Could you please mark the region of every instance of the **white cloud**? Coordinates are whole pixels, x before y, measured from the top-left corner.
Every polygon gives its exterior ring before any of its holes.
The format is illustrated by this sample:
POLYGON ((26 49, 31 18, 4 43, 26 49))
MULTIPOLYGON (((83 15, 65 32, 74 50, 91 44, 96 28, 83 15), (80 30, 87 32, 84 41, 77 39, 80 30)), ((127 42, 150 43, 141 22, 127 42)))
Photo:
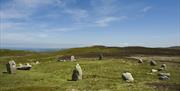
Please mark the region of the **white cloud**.
POLYGON ((108 26, 110 22, 116 21, 120 21, 128 18, 126 17, 128 16, 122 16, 120 17, 106 17, 100 20, 98 20, 95 22, 98 26, 103 27, 104 27, 108 26))
POLYGON ((26 24, 22 23, 18 23, 6 22, 1 22, 0 25, 0 29, 1 31, 12 30, 19 30, 24 29, 24 25, 26 24))
POLYGON ((43 31, 50 32, 64 32, 77 30, 79 28, 66 27, 62 28, 50 28, 43 31))
POLYGON ((147 7, 144 7, 141 11, 145 13, 146 12, 147 12, 153 8, 149 6, 145 6, 147 7))
POLYGON ((3 19, 27 19, 37 11, 38 11, 39 8, 45 6, 51 5, 54 6, 58 5, 59 6, 63 6, 63 4, 61 0, 42 0, 44 1, 40 0, 14 0, 10 2, 1 6, 2 8, 0 12, 0 18, 3 19))
POLYGON ((91 3, 93 11, 96 16, 107 16, 117 14, 120 10, 121 9, 119 5, 119 0, 91 0, 91 3))
POLYGON ((82 9, 65 9, 65 11, 64 12, 71 15, 76 21, 80 21, 80 20, 88 17, 88 12, 86 10, 82 9))

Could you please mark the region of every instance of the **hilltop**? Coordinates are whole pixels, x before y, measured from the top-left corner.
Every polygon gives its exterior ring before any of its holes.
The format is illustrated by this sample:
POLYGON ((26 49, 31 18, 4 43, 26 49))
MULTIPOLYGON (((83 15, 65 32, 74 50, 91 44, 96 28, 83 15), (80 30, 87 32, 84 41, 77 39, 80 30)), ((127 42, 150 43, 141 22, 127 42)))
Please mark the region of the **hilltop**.
POLYGON ((102 54, 109 57, 121 57, 125 56, 142 55, 157 55, 172 56, 176 56, 180 55, 180 51, 178 49, 162 48, 154 48, 140 47, 136 46, 126 47, 114 47, 98 46, 94 46, 90 47, 86 47, 76 48, 67 49, 62 51, 54 52, 54 54, 69 55, 74 55, 82 57, 95 57, 100 54, 102 54))
POLYGON ((43 51, 39 52, 26 50, 16 50, 4 49, 0 49, 0 56, 20 56, 37 55, 55 55, 75 55, 81 57, 96 57, 100 54, 102 54, 108 57, 124 57, 138 55, 148 55, 153 56, 151 55, 168 56, 176 56, 180 55, 180 50, 178 49, 179 47, 160 48, 152 48, 136 46, 122 47, 109 47, 98 45, 95 46, 87 47, 72 48, 60 50, 58 52, 58 49, 53 51, 43 51))

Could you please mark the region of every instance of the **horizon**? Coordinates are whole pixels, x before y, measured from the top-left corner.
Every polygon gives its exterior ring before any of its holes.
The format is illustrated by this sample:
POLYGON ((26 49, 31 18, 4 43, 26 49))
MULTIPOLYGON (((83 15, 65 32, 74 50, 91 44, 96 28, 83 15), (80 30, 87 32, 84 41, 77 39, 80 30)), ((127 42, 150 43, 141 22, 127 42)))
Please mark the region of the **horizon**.
POLYGON ((48 0, 44 1, 40 0, 0 0, 0 20, 1 18, 0 27, 0 48, 69 48, 90 46, 97 45, 111 46, 122 47, 130 46, 155 47, 163 47, 180 46, 180 0, 174 0, 173 1, 167 0, 143 0, 139 1, 125 0, 80 0, 48 0))

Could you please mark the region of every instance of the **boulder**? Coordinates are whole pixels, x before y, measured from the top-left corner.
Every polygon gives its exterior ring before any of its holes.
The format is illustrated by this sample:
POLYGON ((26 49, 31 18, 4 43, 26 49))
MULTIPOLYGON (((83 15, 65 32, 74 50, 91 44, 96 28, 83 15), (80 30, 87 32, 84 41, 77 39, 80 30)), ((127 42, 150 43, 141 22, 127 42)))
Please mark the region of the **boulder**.
POLYGON ((151 60, 150 63, 150 65, 155 66, 157 65, 157 62, 153 60, 151 60))
POLYGON ((27 65, 22 65, 16 68, 19 70, 30 70, 32 67, 33 66, 28 63, 25 64, 27 65))
POLYGON ((75 67, 74 71, 73 69, 72 80, 75 81, 83 79, 82 78, 82 70, 79 64, 78 63, 75 67))
POLYGON ((6 64, 7 73, 8 72, 9 74, 13 74, 16 73, 16 64, 14 60, 10 61, 6 64))
POLYGON ((170 73, 160 73, 157 75, 161 76, 165 76, 170 77, 171 76, 170 73))
POLYGON ((138 63, 143 63, 143 61, 144 60, 140 59, 139 58, 138 63))
POLYGON ((167 76, 160 76, 159 79, 162 80, 168 80, 171 79, 167 76))
POLYGON ((130 74, 132 73, 126 72, 122 74, 122 78, 128 82, 133 82, 134 80, 133 76, 130 74))

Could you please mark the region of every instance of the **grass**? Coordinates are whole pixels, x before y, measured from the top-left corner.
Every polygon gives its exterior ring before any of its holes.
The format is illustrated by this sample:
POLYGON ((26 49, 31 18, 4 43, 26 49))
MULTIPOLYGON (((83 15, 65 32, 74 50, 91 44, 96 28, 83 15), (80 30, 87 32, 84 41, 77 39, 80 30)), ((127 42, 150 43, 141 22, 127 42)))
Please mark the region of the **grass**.
MULTIPOLYGON (((93 58, 82 58, 80 59, 76 62, 57 62, 55 59, 51 58, 40 58, 35 60, 40 61, 40 64, 33 66, 33 68, 29 71, 23 71, 18 70, 16 74, 6 74, 2 73, 5 69, 5 63, 11 58, 0 58, 0 91, 178 91, 179 88, 174 88, 166 87, 158 89, 158 87, 154 86, 150 86, 146 84, 149 83, 157 83, 176 84, 180 87, 180 64, 175 63, 158 61, 158 66, 150 66, 148 60, 144 60, 147 61, 143 64, 141 64, 137 63, 137 60, 133 59, 122 58, 116 59, 107 58, 101 61, 97 60, 93 58), (168 67, 167 72, 171 72, 171 79, 166 81, 162 81, 158 80, 158 78, 157 73, 150 74, 146 74, 150 72, 152 68, 158 68, 162 63, 166 63, 168 67), (71 79, 72 71, 76 64, 77 63, 79 63, 82 68, 83 72, 83 80, 77 81, 70 81, 71 79), (128 83, 123 80, 121 76, 124 71, 128 71, 131 72, 135 80, 133 83, 128 83)), ((16 63, 22 62, 28 62, 28 59, 22 58, 24 60, 24 61, 20 60, 21 58, 15 59, 16 63)))
POLYGON ((180 52, 178 49, 158 48, 131 47, 120 48, 116 47, 94 46, 95 47, 74 48, 56 52, 45 52, 41 53, 26 51, 12 50, 8 50, 0 49, 0 91, 180 91, 180 56, 179 58, 180 52), (7 74, 2 72, 6 71, 5 64, 12 59, 16 61, 16 63, 27 63, 27 62, 31 63, 36 61, 40 61, 40 64, 34 66, 30 71, 26 71, 18 70, 16 74, 7 74), (149 74, 152 68, 157 69, 164 63, 167 64, 167 71, 164 72, 170 72, 171 74, 170 80, 164 81, 160 81, 158 78, 157 73, 149 74), (82 68, 83 72, 83 80, 77 81, 70 81, 71 79, 72 72, 74 68, 77 63, 79 63, 82 68), (64 55, 74 55, 78 58, 77 62, 57 62, 57 57, 61 56, 64 55), (123 80, 121 76, 124 71, 131 72, 135 80, 133 83, 128 83, 123 80), (145 63, 141 64, 137 63, 137 60, 128 57, 140 57, 144 59, 145 63), (149 66, 149 59, 154 59, 158 62, 158 66, 149 66), (101 61, 97 60, 97 56, 102 52, 106 59, 101 61))

